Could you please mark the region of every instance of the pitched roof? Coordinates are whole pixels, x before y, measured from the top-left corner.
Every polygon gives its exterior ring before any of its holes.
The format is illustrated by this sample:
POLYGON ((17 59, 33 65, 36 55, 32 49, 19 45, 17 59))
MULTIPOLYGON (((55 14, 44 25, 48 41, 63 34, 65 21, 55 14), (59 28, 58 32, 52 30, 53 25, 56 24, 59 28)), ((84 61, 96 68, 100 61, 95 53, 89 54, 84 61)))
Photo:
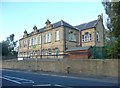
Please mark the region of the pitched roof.
POLYGON ((61 26, 69 27, 72 28, 77 29, 75 27, 66 22, 62 20, 60 21, 59 21, 53 24, 54 29, 55 28, 61 26))
MULTIPOLYGON (((78 30, 77 28, 62 20, 60 21, 59 21, 55 23, 52 24, 54 29, 55 28, 62 26, 72 28, 78 30)), ((38 28, 39 33, 44 32, 44 28, 40 28, 39 30, 38 28)), ((32 36, 32 32, 28 34, 30 35, 28 36, 32 36)))
POLYGON ((82 24, 75 26, 77 28, 81 31, 82 30, 95 27, 95 26, 97 22, 97 20, 92 20, 94 21, 91 21, 87 23, 82 24))
MULTIPOLYGON (((59 21, 55 23, 52 24, 54 29, 55 28, 62 26, 67 27, 68 27, 76 29, 78 29, 68 23, 62 20, 60 21, 59 21)), ((40 28, 39 31, 39 32, 43 32, 44 30, 44 28, 40 28)))
POLYGON ((68 52, 70 51, 83 50, 87 50, 92 46, 87 46, 85 47, 73 47, 69 49, 65 50, 68 52))

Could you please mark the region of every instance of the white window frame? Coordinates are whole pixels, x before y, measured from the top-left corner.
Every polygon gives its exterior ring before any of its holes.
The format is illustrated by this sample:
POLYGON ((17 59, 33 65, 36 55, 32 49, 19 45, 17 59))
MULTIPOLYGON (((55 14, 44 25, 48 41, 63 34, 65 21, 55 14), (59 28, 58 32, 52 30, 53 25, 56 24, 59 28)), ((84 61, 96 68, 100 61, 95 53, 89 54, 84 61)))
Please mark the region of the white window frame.
POLYGON ((31 46, 31 37, 29 40, 29 46, 31 46))
POLYGON ((55 33, 56 37, 55 35, 56 41, 59 41, 60 40, 59 35, 59 31, 56 31, 55 33))
POLYGON ((51 33, 49 32, 45 34, 45 43, 51 42, 51 33))
POLYGON ((47 43, 47 32, 45 35, 45 43, 47 43))
POLYGON ((48 42, 51 42, 51 34, 52 33, 48 32, 48 42))
POLYGON ((89 33, 87 32, 86 31, 85 34, 85 42, 88 42, 89 41, 89 33), (87 33, 88 33, 87 36, 86 33, 87 33))
POLYGON ((33 40, 33 45, 36 45, 37 44, 36 37, 34 37, 33 40))
POLYGON ((42 42, 42 38, 40 34, 39 39, 39 44, 43 43, 42 42))

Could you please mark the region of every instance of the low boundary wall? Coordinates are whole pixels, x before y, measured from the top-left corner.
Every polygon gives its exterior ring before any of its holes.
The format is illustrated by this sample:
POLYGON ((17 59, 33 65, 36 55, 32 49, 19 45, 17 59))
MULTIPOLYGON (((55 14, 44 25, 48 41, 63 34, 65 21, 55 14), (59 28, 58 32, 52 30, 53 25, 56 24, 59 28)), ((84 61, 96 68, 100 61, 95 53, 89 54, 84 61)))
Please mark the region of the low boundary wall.
POLYGON ((107 76, 118 77, 118 59, 92 59, 76 60, 52 60, 54 61, 47 60, 39 60, 35 59, 37 60, 24 60, 20 61, 14 60, 6 60, 2 61, 2 68, 16 69, 25 70, 31 70, 38 71, 36 70, 45 71, 61 72, 64 73, 74 73, 84 75, 88 75, 103 76, 107 76))

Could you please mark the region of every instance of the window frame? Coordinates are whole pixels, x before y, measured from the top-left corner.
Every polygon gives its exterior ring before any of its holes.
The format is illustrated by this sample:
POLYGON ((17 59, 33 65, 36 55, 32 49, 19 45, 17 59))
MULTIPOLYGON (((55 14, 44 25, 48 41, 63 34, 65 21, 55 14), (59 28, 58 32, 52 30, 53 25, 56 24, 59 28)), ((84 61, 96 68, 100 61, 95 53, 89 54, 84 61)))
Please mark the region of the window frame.
POLYGON ((60 39, 59 33, 58 29, 55 33, 55 41, 59 41, 60 39))
POLYGON ((82 42, 86 41, 85 40, 84 36, 85 37, 86 36, 82 35, 82 42))
POLYGON ((99 33, 97 31, 96 36, 96 41, 99 42, 99 33))
POLYGON ((89 34, 89 41, 92 41, 92 34, 89 34))
POLYGON ((85 32, 85 42, 88 42, 89 40, 89 32, 85 32))

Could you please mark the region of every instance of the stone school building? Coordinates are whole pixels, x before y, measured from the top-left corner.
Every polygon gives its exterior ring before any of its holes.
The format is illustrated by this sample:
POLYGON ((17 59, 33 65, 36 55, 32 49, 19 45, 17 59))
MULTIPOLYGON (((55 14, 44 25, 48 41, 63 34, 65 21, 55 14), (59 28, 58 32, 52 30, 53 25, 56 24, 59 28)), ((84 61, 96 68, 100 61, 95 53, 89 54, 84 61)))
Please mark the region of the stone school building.
POLYGON ((95 20, 91 21, 87 23, 79 24, 75 26, 73 26, 70 24, 62 20, 59 21, 55 23, 52 23, 47 19, 46 23, 45 21, 45 26, 41 28, 37 28, 35 25, 31 33, 27 33, 27 32, 25 29, 23 37, 19 40, 18 55, 18 57, 29 58, 50 58, 60 58, 75 59, 80 58, 87 59, 91 57, 92 56, 91 47, 94 46, 98 46, 100 47, 105 46, 105 40, 106 34, 105 29, 103 23, 103 17, 100 15, 97 16, 99 17, 95 20))

